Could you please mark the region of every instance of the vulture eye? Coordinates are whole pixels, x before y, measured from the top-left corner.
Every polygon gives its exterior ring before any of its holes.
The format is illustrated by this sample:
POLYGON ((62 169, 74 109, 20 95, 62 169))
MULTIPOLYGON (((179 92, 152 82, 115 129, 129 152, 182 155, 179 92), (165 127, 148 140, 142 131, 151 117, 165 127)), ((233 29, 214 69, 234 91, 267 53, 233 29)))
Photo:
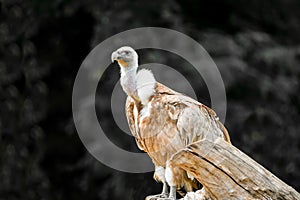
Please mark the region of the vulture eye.
POLYGON ((124 51, 125 56, 126 55, 129 55, 131 53, 128 51, 124 51))

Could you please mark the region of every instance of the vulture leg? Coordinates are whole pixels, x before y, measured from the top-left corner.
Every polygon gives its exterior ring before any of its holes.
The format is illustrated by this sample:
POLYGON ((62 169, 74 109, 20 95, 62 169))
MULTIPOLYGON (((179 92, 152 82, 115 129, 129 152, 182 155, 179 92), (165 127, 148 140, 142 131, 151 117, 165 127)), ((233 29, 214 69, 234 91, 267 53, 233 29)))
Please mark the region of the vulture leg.
POLYGON ((170 167, 168 162, 167 165, 165 172, 165 178, 167 182, 170 187, 170 192, 168 198, 160 198, 157 200, 176 200, 176 186, 174 178, 174 174, 172 169, 171 166, 170 167))
POLYGON ((165 197, 159 198, 156 200, 176 200, 176 187, 174 182, 172 169, 168 166, 167 167, 165 173, 165 177, 167 182, 170 187, 170 193, 168 197, 165 197))
POLYGON ((146 197, 146 200, 176 200, 176 188, 175 186, 171 186, 170 189, 170 193, 168 197, 167 184, 165 183, 164 182, 163 191, 162 193, 157 195, 153 195, 146 197))
POLYGON ((174 186, 170 186, 170 192, 169 197, 163 197, 155 199, 156 200, 176 200, 176 187, 174 186))
POLYGON ((161 195, 164 196, 168 196, 168 187, 166 182, 164 182, 163 185, 163 189, 161 195))
POLYGON ((168 187, 166 182, 164 182, 163 185, 163 189, 161 194, 147 196, 146 199, 147 200, 154 200, 163 199, 168 197, 168 187))
POLYGON ((169 197, 168 199, 172 200, 176 200, 176 187, 175 186, 171 186, 170 188, 170 192, 169 197))

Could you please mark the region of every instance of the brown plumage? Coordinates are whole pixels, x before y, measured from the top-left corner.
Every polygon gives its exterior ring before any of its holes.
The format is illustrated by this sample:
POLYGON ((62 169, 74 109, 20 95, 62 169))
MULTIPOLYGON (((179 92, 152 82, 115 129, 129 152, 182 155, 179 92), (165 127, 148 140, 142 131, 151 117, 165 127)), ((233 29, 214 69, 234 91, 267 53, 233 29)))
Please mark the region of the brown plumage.
POLYGON ((177 92, 155 81, 153 74, 149 71, 145 70, 141 70, 137 73, 138 64, 136 51, 129 47, 123 47, 112 53, 112 61, 117 60, 120 66, 121 72, 121 84, 128 97, 126 103, 126 115, 130 129, 136 140, 138 147, 149 155, 155 166, 156 170, 154 176, 155 179, 164 183, 163 194, 150 197, 150 199, 155 199, 158 197, 161 199, 176 199, 176 192, 174 188, 184 188, 187 192, 197 188, 197 181, 183 170, 170 168, 168 161, 174 153, 184 148, 188 145, 204 138, 209 140, 214 141, 218 138, 222 138, 230 143, 230 139, 227 130, 219 120, 214 111, 201 103, 183 94, 177 92), (166 188, 166 183, 171 186, 169 198, 165 198, 167 193, 166 188))
MULTIPOLYGON (((229 136, 226 129, 216 116, 215 112, 211 109, 193 99, 182 94, 174 91, 160 83, 156 83, 154 95, 152 95, 148 106, 150 106, 148 116, 142 116, 142 109, 143 107, 140 102, 137 102, 130 97, 127 98, 126 105, 126 114, 129 126, 132 133, 135 136, 138 147, 148 153, 152 160, 155 166, 161 166, 165 168, 167 160, 176 152, 191 143, 205 138, 213 140, 221 137, 230 142, 229 136), (134 112, 138 113, 137 118, 134 113, 134 112)), ((176 187, 184 187, 188 192, 195 186, 195 182, 188 178, 185 172, 180 177, 176 177, 176 187)))

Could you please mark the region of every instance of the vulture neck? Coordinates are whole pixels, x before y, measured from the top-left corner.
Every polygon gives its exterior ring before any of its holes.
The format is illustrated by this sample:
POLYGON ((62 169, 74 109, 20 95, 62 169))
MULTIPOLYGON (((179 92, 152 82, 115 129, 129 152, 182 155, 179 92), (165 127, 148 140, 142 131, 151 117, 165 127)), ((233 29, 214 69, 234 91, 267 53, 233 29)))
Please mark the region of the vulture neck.
POLYGON ((136 100, 138 100, 139 99, 137 93, 137 70, 138 66, 137 64, 135 65, 123 67, 121 65, 121 75, 120 82, 123 89, 126 94, 136 100))

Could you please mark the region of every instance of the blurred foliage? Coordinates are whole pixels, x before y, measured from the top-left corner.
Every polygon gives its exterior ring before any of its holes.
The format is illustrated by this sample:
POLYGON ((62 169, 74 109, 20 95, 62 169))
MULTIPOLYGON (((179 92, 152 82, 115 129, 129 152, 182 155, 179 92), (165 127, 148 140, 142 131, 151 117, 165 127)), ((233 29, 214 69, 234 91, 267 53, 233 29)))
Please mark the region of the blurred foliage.
MULTIPOLYGON (((128 174, 115 171, 104 166, 93 158, 85 149, 76 133, 72 119, 71 100, 73 82, 80 64, 92 48, 109 36, 127 29, 144 26, 157 26, 171 28, 190 35, 202 44, 214 59, 220 70, 226 86, 228 105, 226 124, 231 134, 233 143, 283 180, 300 191, 300 99, 299 95, 300 65, 300 2, 296 0, 235 1, 231 0, 216 1, 170 0, 158 2, 153 1, 61 0, 26 1, 18 0, 1 0, 0 5, 0 183, 0 199, 14 200, 19 199, 143 199, 145 195, 159 192, 161 186, 155 183, 151 173, 141 174, 128 174)), ((134 141, 122 136, 118 137, 120 130, 116 129, 108 111, 107 118, 100 121, 112 131, 113 141, 124 148, 135 149, 134 141)), ((184 71, 191 81, 202 102, 209 103, 207 90, 196 84, 198 80, 189 71, 184 71)), ((170 66, 176 63, 164 58, 166 53, 146 51, 140 56, 148 61, 160 60, 170 62, 170 66)), ((106 73, 108 80, 118 80, 118 72, 106 73)), ((115 81, 110 81, 111 87, 115 81)))

